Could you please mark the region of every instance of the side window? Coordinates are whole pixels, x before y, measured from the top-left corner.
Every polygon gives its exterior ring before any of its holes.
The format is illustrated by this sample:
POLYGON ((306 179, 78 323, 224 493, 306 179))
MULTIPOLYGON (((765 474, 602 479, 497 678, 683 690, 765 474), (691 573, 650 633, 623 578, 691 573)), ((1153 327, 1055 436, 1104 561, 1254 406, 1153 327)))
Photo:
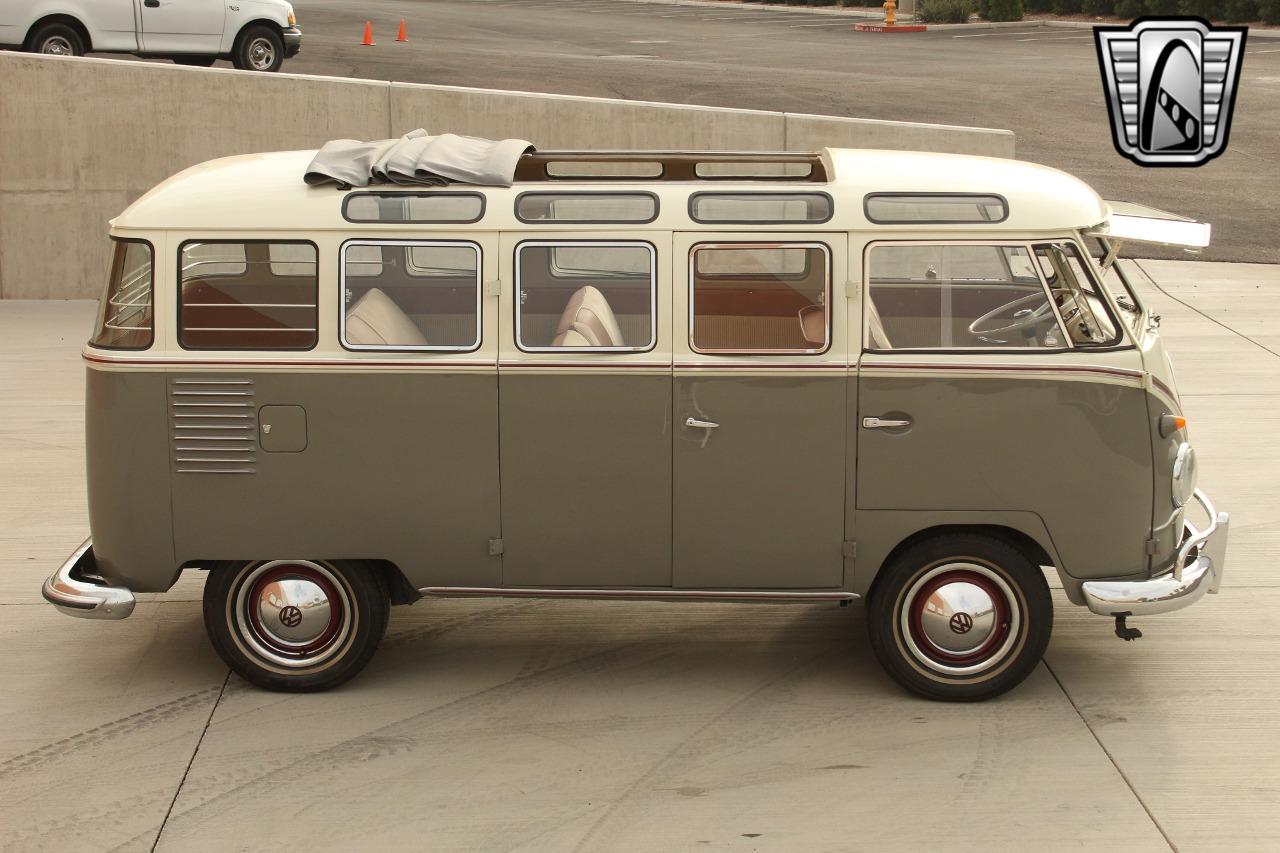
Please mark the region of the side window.
POLYGON ((1030 249, 1025 245, 923 244, 878 244, 869 249, 865 347, 869 350, 914 349, 1018 349, 1059 348, 1068 346, 1054 306, 1036 268, 1030 249))
POLYGON ((146 349, 151 345, 153 338, 153 252, 149 243, 133 240, 116 240, 107 288, 100 302, 94 334, 90 340, 91 345, 106 348, 129 349, 146 349))
POLYGON ((317 340, 317 252, 314 244, 295 241, 263 242, 223 241, 192 241, 182 244, 179 257, 179 342, 185 349, 237 349, 304 350, 314 347, 317 340))
POLYGON ((480 346, 481 252, 477 244, 458 242, 354 241, 344 244, 341 257, 343 305, 340 334, 344 347, 359 350, 472 351, 480 346))
POLYGON ((1040 244, 1035 247, 1036 257, 1067 331, 1076 346, 1096 346, 1114 344, 1118 336, 1117 327, 1106 301, 1099 292, 1092 278, 1085 269, 1081 256, 1076 247, 1069 243, 1040 244))
POLYGON ((699 353, 822 353, 830 344, 830 253, 826 245, 809 243, 780 244, 718 244, 694 245, 690 258, 690 346, 699 353))
POLYGON ((591 350, 596 351, 637 352, 650 350, 656 342, 656 260, 654 246, 640 242, 536 241, 521 243, 516 250, 516 343, 523 351, 591 350))

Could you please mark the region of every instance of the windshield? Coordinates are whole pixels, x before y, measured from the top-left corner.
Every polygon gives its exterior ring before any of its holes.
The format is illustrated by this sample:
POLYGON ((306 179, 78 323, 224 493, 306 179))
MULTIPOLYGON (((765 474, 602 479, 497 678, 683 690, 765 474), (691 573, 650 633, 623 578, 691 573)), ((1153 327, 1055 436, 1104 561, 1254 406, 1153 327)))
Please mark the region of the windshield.
POLYGON ((1091 276, 1085 270, 1084 263, 1075 245, 1067 243, 1039 244, 1035 248, 1037 260, 1071 340, 1076 346, 1107 345, 1115 343, 1119 337, 1118 328, 1105 299, 1098 291, 1091 276))

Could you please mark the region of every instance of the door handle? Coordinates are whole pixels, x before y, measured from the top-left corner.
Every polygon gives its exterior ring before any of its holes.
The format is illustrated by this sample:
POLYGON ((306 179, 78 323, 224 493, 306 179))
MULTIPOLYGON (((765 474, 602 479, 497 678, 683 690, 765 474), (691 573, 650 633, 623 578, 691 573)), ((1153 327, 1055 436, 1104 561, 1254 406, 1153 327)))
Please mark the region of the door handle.
POLYGON ((867 429, 903 428, 911 426, 912 422, 909 418, 905 419, 891 419, 876 417, 865 417, 862 421, 862 426, 867 429))
POLYGON ((160 4, 159 0, 144 0, 144 6, 150 8, 159 8, 160 4))
POLYGON ((717 428, 721 425, 711 421, 698 419, 693 417, 688 417, 685 422, 685 427, 708 429, 708 430, 717 428))

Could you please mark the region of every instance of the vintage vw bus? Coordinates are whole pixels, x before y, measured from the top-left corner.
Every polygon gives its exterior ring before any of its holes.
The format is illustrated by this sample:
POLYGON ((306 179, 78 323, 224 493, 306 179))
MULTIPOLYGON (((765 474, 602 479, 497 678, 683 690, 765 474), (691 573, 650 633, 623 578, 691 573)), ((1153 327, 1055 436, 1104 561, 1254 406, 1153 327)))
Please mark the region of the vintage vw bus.
POLYGON ((1120 637, 1138 636, 1123 620, 1185 607, 1221 583, 1228 521, 1196 487, 1196 461, 1157 324, 1113 262, 1124 239, 1205 246, 1209 227, 1149 209, 1107 202, 1070 175, 1024 162, 923 153, 827 150, 811 154, 540 152, 520 159, 513 187, 308 187, 299 179, 313 151, 232 157, 193 167, 154 188, 111 223, 115 252, 94 335, 85 350, 90 538, 46 581, 44 596, 68 615, 127 618, 137 593, 167 591, 184 568, 207 570, 203 611, 213 645, 236 673, 265 688, 317 691, 347 680, 369 661, 387 627, 389 606, 438 596, 518 596, 818 603, 866 598, 871 645, 890 674, 909 689, 937 699, 986 699, 1017 685, 1043 656, 1054 613, 1043 567, 1053 568, 1071 602, 1113 619, 1120 637))

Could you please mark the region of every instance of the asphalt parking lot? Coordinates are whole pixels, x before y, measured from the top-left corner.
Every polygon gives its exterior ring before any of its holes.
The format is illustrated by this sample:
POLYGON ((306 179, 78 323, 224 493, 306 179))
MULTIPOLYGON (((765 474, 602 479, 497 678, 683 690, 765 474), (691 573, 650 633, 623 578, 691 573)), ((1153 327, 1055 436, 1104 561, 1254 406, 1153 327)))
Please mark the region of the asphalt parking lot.
POLYGON ((1135 166, 1115 152, 1111 139, 1091 31, 1021 27, 999 30, 954 30, 891 36, 853 32, 854 18, 774 8, 640 3, 623 0, 434 0, 428 3, 374 0, 354 6, 342 0, 298 0, 296 5, 304 36, 303 52, 284 66, 288 72, 329 75, 1013 129, 1017 134, 1018 157, 1062 168, 1091 183, 1105 197, 1138 201, 1212 222, 1215 237, 1205 259, 1280 263, 1274 214, 1280 179, 1280 40, 1249 39, 1229 148, 1223 156, 1199 169, 1154 169, 1135 166), (359 45, 366 19, 373 23, 376 47, 359 45), (409 42, 394 42, 399 19, 406 20, 409 42))
POLYGON ((878 668, 864 639, 862 607, 510 601, 426 601, 394 611, 387 640, 366 673, 337 692, 305 696, 262 693, 228 674, 206 642, 200 616, 201 575, 190 571, 167 596, 143 596, 132 618, 118 623, 67 619, 39 600, 40 582, 86 534, 80 348, 95 309, 91 302, 0 301, 0 567, 0 851, 182 850, 685 851, 1008 850, 1257 851, 1280 849, 1280 663, 1280 617, 1268 598, 1280 585, 1273 568, 1280 535, 1275 441, 1280 393, 1279 270, 1267 265, 1147 262, 1142 267, 1162 284, 1141 291, 1163 320, 1200 459, 1202 485, 1234 519, 1223 592, 1179 614, 1137 620, 1147 636, 1133 644, 1115 639, 1109 622, 1067 605, 1059 592, 1055 635, 1045 662, 1016 691, 984 705, 943 705, 907 696, 878 668))

